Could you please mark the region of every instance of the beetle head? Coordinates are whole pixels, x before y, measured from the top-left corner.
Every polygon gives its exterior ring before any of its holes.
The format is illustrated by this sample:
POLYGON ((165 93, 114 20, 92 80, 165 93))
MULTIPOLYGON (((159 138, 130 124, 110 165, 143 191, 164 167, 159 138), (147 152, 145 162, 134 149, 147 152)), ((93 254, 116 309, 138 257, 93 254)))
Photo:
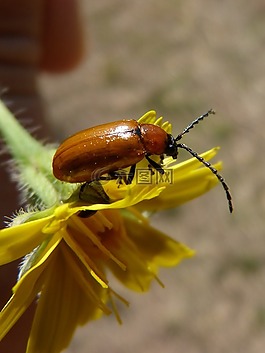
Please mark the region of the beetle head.
POLYGON ((167 156, 171 156, 173 159, 177 159, 178 155, 178 145, 176 140, 171 134, 167 134, 167 142, 166 146, 165 153, 167 156))

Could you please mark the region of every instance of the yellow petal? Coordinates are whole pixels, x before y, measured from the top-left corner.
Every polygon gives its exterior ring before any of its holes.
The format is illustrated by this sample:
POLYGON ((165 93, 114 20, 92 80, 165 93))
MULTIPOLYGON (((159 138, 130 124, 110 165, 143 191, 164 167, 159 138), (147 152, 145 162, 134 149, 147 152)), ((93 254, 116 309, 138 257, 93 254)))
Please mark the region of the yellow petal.
POLYGON ((10 329, 20 317, 34 299, 40 290, 42 283, 42 275, 43 271, 48 264, 48 260, 50 255, 58 244, 60 240, 59 236, 54 236, 43 251, 42 255, 36 265, 34 266, 27 272, 21 278, 14 287, 13 290, 14 294, 6 305, 1 312, 0 319, 0 337, 4 337, 4 336, 10 329))
POLYGON ((42 233, 42 228, 48 223, 52 216, 49 217, 28 222, 23 224, 0 230, 0 265, 13 261, 24 256, 31 251, 41 243, 43 242, 46 237, 46 235, 42 233))
POLYGON ((13 326, 33 301, 37 295, 40 289, 41 284, 38 280, 41 275, 42 271, 41 266, 35 271, 29 273, 27 277, 23 279, 23 281, 16 292, 13 295, 0 314, 0 341, 13 326))
POLYGON ((194 251, 190 249, 184 245, 169 237, 165 234, 151 226, 150 226, 148 222, 142 220, 141 217, 135 217, 137 215, 127 211, 123 212, 124 218, 124 222, 127 232, 129 236, 133 241, 136 245, 139 251, 150 264, 152 263, 159 266, 170 267, 175 266, 181 261, 186 258, 190 257, 194 255, 194 251))
MULTIPOLYGON (((164 163, 166 167, 171 167, 173 164, 175 169, 177 169, 179 174, 184 176, 187 172, 198 169, 198 168, 203 167, 202 163, 194 157, 176 164, 177 160, 172 159, 171 157, 167 157, 166 159, 165 157, 164 163)), ((220 149, 219 147, 215 147, 205 152, 200 154, 201 157, 207 161, 211 160, 217 154, 220 149)))
POLYGON ((131 242, 127 239, 122 239, 119 251, 120 255, 120 259, 126 264, 126 271, 122 270, 116 263, 112 262, 109 263, 108 266, 115 276, 119 279, 122 284, 130 289, 135 291, 142 292, 148 291, 151 283, 156 277, 157 268, 155 266, 151 269, 147 261, 138 250, 136 246, 131 242))
MULTIPOLYGON (((112 312, 107 308, 105 304, 107 291, 103 289, 103 287, 98 284, 87 271, 84 270, 83 266, 78 258, 68 246, 63 246, 62 252, 67 262, 67 266, 69 267, 69 271, 73 272, 73 275, 75 278, 82 291, 86 293, 86 298, 89 298, 89 302, 93 302, 95 307, 97 307, 100 311, 100 313, 104 312, 107 316, 112 312)), ((86 322, 86 321, 79 323, 82 324, 86 322)), ((92 317, 95 319, 96 317, 92 317)))
POLYGON ((156 112, 153 110, 146 112, 143 116, 138 119, 138 123, 153 124, 155 123, 156 119, 156 112))
MULTIPOLYGON (((90 231, 88 227, 77 217, 72 217, 72 222, 77 230, 87 236, 98 249, 109 258, 118 264, 118 266, 119 266, 124 269, 125 267, 123 263, 117 258, 102 244, 101 240, 97 235, 90 231)), ((77 254, 78 256, 78 251, 77 254)))
POLYGON ((49 261, 49 256, 57 245, 59 240, 54 237, 43 253, 43 256, 40 258, 38 263, 22 276, 13 289, 14 294, 6 305, 1 312, 0 317, 0 339, 4 337, 5 335, 12 327, 24 312, 38 294, 41 288, 43 280, 43 272, 47 265, 49 261))
MULTIPOLYGON (((206 167, 201 167, 201 163, 197 163, 195 160, 190 160, 189 163, 184 162, 184 166, 179 167, 173 168, 173 183, 167 185, 163 191, 155 198, 151 200, 144 200, 136 206, 139 211, 146 211, 153 212, 159 210, 173 208, 185 203, 209 191, 218 184, 218 180, 214 174, 206 167), (180 168, 185 170, 185 172, 180 172, 180 168), (194 170, 194 166, 198 168, 194 170)), ((213 165, 219 171, 222 167, 222 163, 220 162, 213 165)))
MULTIPOLYGON (((53 261, 50 265, 45 274, 45 284, 43 287, 34 319, 26 353, 58 353, 67 347, 77 326, 89 320, 98 317, 99 308, 86 296, 86 292, 82 291, 71 269, 68 265, 67 257, 64 256, 62 247, 61 246, 56 249, 56 256, 53 257, 53 261)), ((98 285, 98 296, 101 297, 101 287, 98 285)))
POLYGON ((160 266, 175 266, 183 259, 193 255, 193 251, 181 244, 171 239, 162 233, 156 230, 149 225, 148 221, 136 212, 134 213, 124 210, 120 212, 123 222, 119 224, 119 229, 115 229, 105 234, 106 244, 112 253, 122 261, 126 266, 126 270, 122 270, 115 262, 109 262, 108 266, 114 274, 121 282, 124 285, 133 290, 143 292, 148 290, 152 281, 157 278, 157 273, 160 266), (114 238, 114 232, 118 235, 114 238))
POLYGON ((82 248, 78 243, 78 242, 74 240, 74 237, 71 237, 65 230, 64 235, 64 240, 70 248, 71 248, 87 270, 90 275, 104 288, 108 288, 108 282, 104 275, 93 261, 89 256, 82 248))
MULTIPOLYGON (((157 196, 164 190, 165 186, 157 185, 151 185, 138 187, 137 185, 126 185, 123 190, 119 192, 125 194, 123 198, 117 201, 115 201, 109 204, 97 204, 86 206, 76 206, 76 202, 70 205, 72 214, 77 213, 81 210, 95 210, 97 211, 107 209, 117 209, 129 207, 134 205, 144 200, 148 200, 153 198, 157 196)), ((117 185, 114 184, 117 189, 117 185)))

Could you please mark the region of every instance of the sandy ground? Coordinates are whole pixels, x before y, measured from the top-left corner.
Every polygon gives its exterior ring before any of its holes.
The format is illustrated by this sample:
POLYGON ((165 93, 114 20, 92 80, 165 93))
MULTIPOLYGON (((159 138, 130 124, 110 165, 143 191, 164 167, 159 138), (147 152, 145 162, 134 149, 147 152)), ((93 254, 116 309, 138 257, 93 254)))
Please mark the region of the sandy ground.
POLYGON ((114 316, 104 318, 78 330, 67 353, 152 352, 263 353, 265 348, 265 258, 264 215, 265 203, 264 180, 264 164, 265 60, 265 5, 263 0, 203 1, 181 0, 177 1, 105 0, 90 2, 82 0, 82 12, 87 34, 89 53, 80 67, 70 74, 59 76, 42 76, 40 83, 52 125, 59 141, 71 133, 98 123, 125 118, 139 118, 146 110, 155 109, 161 115, 173 122, 175 135, 192 120, 212 106, 219 114, 197 127, 185 138, 185 142, 200 153, 216 145, 223 147, 218 157, 224 161, 223 173, 232 190, 236 212, 231 216, 228 212, 225 198, 221 186, 201 198, 173 211, 157 214, 152 219, 153 224, 197 251, 197 256, 174 269, 161 271, 160 277, 167 287, 163 289, 154 283, 152 291, 144 295, 134 294, 114 285, 131 303, 129 309, 121 308, 123 323, 121 327, 116 323, 114 316))

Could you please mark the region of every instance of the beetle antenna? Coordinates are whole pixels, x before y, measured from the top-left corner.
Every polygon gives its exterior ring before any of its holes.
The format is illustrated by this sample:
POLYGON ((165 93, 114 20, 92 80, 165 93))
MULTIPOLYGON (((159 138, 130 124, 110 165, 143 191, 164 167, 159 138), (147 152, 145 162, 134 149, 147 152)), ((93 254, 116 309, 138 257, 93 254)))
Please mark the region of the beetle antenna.
POLYGON ((182 143, 179 143, 176 145, 178 149, 179 148, 185 149, 187 151, 194 157, 201 162, 205 166, 210 169, 212 173, 216 176, 222 185, 223 188, 226 194, 227 202, 228 200, 228 205, 230 213, 234 212, 233 211, 233 206, 231 192, 230 194, 229 188, 224 179, 213 166, 189 147, 186 145, 182 143))
POLYGON ((183 136, 183 135, 187 133, 197 124, 205 118, 209 116, 211 114, 215 114, 215 112, 212 108, 205 113, 198 117, 187 126, 175 139, 175 141, 179 141, 183 136))

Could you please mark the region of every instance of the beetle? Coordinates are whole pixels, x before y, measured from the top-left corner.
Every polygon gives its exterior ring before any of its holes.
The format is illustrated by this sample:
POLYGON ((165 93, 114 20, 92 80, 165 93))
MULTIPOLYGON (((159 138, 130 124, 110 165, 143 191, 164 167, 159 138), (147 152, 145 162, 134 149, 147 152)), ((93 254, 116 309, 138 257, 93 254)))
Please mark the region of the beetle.
POLYGON ((135 120, 121 120, 92 127, 78 132, 62 142, 55 153, 53 160, 53 172, 55 177, 60 180, 71 183, 88 183, 93 181, 106 179, 105 174, 108 174, 112 178, 120 178, 122 169, 130 167, 130 171, 127 178, 126 183, 131 184, 135 173, 136 164, 144 158, 146 158, 150 166, 162 174, 164 173, 162 166, 162 162, 165 155, 177 159, 179 148, 184 149, 208 168, 218 178, 224 189, 228 202, 230 212, 233 211, 232 199, 229 188, 224 179, 213 166, 185 144, 179 142, 182 138, 184 134, 188 133, 195 125, 211 114, 215 114, 214 110, 210 109, 193 121, 175 138, 159 126, 153 124, 139 123, 135 120), (155 162, 150 156, 155 155, 160 156, 160 163, 155 162))

